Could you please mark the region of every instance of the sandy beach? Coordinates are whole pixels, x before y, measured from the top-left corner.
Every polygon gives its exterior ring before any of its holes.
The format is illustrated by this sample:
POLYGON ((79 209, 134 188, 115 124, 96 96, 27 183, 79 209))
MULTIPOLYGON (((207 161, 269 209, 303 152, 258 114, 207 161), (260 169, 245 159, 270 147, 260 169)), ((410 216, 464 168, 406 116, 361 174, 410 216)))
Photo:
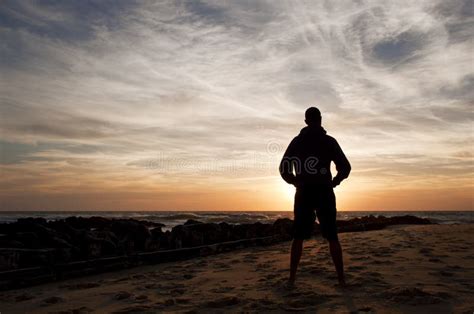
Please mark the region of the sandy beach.
POLYGON ((342 290, 335 285, 336 279, 325 241, 319 237, 306 241, 296 286, 292 291, 282 287, 288 275, 289 242, 263 247, 254 247, 226 253, 177 262, 152 265, 3 292, 0 301, 0 313, 72 313, 195 312, 199 313, 222 312, 257 312, 261 313, 293 311, 328 313, 452 313, 472 313, 474 309, 474 253, 472 249, 474 242, 474 225, 425 225, 421 226, 394 226, 384 230, 339 234, 343 248, 348 287, 342 290))

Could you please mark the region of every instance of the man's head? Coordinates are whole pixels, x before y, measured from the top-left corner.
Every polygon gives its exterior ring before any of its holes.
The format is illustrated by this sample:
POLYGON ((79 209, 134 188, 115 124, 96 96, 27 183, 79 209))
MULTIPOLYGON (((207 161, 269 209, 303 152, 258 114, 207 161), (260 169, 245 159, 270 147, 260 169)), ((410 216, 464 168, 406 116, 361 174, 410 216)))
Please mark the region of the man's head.
POLYGON ((321 113, 319 109, 315 107, 311 107, 307 109, 305 113, 305 121, 308 126, 320 126, 321 124, 322 116, 321 118, 321 113))

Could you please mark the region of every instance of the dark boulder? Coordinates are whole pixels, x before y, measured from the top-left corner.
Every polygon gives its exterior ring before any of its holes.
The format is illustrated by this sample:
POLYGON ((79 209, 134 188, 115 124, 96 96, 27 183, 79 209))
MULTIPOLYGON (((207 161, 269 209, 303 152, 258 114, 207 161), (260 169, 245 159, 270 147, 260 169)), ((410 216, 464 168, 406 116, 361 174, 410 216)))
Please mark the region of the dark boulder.
POLYGON ((102 217, 98 216, 86 217, 81 217, 71 216, 73 217, 69 217, 64 220, 68 225, 76 229, 86 230, 97 229, 101 229, 105 228, 110 225, 111 221, 112 220, 102 217))
POLYGON ((39 218, 24 218, 19 220, 15 223, 11 224, 11 228, 17 232, 15 233, 31 233, 35 234, 39 241, 38 246, 46 248, 59 247, 66 247, 70 246, 69 242, 72 240, 69 234, 59 232, 49 227, 45 219, 39 218))
POLYGON ((281 237, 284 239, 292 238, 291 237, 293 225, 293 221, 287 218, 281 218, 276 220, 273 224, 273 226, 274 234, 281 237))
POLYGON ((172 236, 172 241, 174 248, 178 248, 191 247, 200 246, 204 244, 204 237, 202 232, 197 232, 192 230, 189 225, 180 225, 173 227, 171 232, 172 236))
POLYGON ((213 223, 198 223, 194 224, 189 224, 184 226, 188 232, 195 234, 195 236, 202 240, 202 244, 206 245, 207 244, 212 244, 227 241, 223 237, 221 230, 220 225, 213 223))
POLYGON ((110 226, 110 230, 116 235, 119 240, 120 245, 124 248, 126 252, 137 251, 144 251, 148 244, 151 234, 148 228, 143 224, 138 221, 129 219, 117 219, 119 220, 114 220, 110 226))
POLYGON ((89 231, 85 231, 83 240, 88 246, 88 254, 98 256, 111 256, 116 254, 119 241, 117 237, 113 232, 106 230, 93 230, 89 231))
POLYGON ((24 225, 37 224, 45 226, 47 225, 47 221, 46 219, 41 217, 37 218, 31 217, 27 217, 25 218, 19 218, 16 223, 19 225, 24 225))
POLYGON ((160 249, 166 250, 175 248, 174 245, 173 238, 172 238, 173 236, 171 232, 172 231, 167 230, 167 231, 163 233, 160 237, 160 243, 159 245, 160 249))
POLYGON ((161 241, 164 234, 161 228, 161 226, 159 227, 157 227, 150 230, 150 235, 151 233, 150 239, 147 244, 146 251, 154 251, 160 249, 161 245, 161 241))

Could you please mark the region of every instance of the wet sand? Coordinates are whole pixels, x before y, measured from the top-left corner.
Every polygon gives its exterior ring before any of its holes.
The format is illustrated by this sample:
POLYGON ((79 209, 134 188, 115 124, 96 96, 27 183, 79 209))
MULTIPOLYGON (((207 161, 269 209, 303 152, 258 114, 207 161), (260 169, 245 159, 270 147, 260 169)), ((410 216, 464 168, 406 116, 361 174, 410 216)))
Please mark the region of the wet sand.
POLYGON ((340 234, 344 257, 348 288, 341 289, 334 285, 337 281, 326 243, 320 237, 306 241, 295 288, 289 291, 283 287, 288 274, 290 242, 264 247, 254 247, 217 255, 176 262, 141 267, 3 292, 0 295, 0 313, 129 313, 142 312, 148 313, 165 312, 213 313, 232 312, 278 313, 289 311, 328 313, 452 313, 474 313, 474 225, 423 225, 391 227, 385 230, 340 234))

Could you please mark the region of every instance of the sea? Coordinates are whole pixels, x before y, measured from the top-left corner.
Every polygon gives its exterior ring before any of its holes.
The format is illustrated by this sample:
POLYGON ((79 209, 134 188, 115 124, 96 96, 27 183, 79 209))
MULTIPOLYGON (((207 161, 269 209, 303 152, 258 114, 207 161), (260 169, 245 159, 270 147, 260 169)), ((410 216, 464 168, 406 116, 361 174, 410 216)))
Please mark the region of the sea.
MULTIPOLYGON (((158 222, 165 225, 164 230, 168 230, 177 225, 182 224, 189 219, 197 220, 203 222, 209 222, 216 223, 225 222, 234 224, 251 223, 257 222, 266 223, 272 223, 279 218, 293 218, 293 212, 289 211, 29 211, 31 212, 23 211, 4 211, 0 213, 0 223, 6 223, 15 222, 18 218, 33 217, 42 217, 49 221, 63 219, 72 216, 90 217, 95 216, 99 216, 109 218, 133 218, 139 220, 158 222)), ((377 216, 382 215, 388 217, 404 215, 412 215, 423 218, 427 218, 434 223, 445 224, 459 224, 474 223, 474 211, 339 211, 337 214, 337 219, 344 220, 371 215, 377 216)))

